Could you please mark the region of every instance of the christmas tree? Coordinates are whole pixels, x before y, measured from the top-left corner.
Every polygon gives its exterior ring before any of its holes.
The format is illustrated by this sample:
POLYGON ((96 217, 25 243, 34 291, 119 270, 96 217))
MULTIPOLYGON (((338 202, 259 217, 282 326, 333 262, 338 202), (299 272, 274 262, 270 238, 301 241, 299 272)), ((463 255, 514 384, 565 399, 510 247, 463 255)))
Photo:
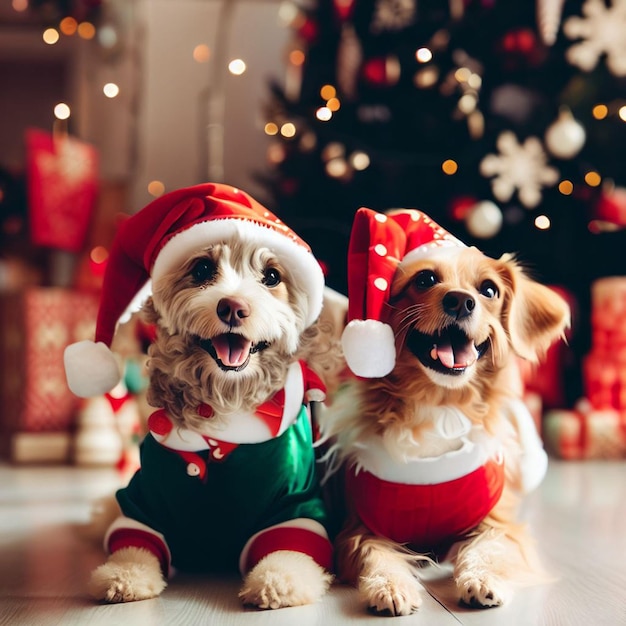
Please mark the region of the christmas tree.
MULTIPOLYGON (((626 275, 626 235, 622 230, 626 217, 626 0, 540 0, 536 3, 502 0, 320 0, 285 3, 280 11, 294 34, 287 55, 285 77, 272 84, 266 114, 266 133, 275 137, 268 150, 269 167, 262 177, 272 196, 275 210, 310 243, 326 269, 328 285, 346 293, 346 251, 353 214, 361 205, 382 211, 396 207, 419 208, 469 245, 476 245, 491 257, 513 251, 540 281, 566 289, 576 303, 572 350, 581 357, 589 350, 589 295, 592 282, 602 276, 626 275)), ((581 392, 573 384, 571 394, 581 392)))

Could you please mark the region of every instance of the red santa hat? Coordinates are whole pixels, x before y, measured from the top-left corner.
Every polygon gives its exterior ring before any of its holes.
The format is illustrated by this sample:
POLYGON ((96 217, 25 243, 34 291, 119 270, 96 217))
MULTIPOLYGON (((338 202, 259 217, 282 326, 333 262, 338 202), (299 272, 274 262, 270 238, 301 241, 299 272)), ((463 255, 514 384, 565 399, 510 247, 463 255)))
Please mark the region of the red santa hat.
POLYGON ((122 223, 113 241, 104 279, 94 341, 82 341, 67 347, 65 353, 65 368, 69 387, 77 396, 88 397, 104 393, 115 387, 121 376, 120 367, 110 348, 118 322, 138 295, 145 292, 145 284, 155 284, 172 270, 177 268, 191 256, 213 244, 235 237, 245 237, 273 250, 293 277, 307 292, 307 327, 318 318, 322 307, 324 283, 323 273, 309 246, 267 209, 243 191, 223 184, 207 183, 166 193, 122 223))
POLYGON ((381 320, 384 307, 389 299, 391 284, 398 265, 402 262, 411 262, 427 255, 446 253, 465 245, 419 210, 408 209, 394 210, 384 214, 362 207, 356 213, 352 229, 348 253, 348 294, 349 298, 348 323, 342 334, 342 345, 347 364, 355 375, 366 378, 380 378, 390 373, 395 365, 396 356, 394 335, 391 327, 381 320))

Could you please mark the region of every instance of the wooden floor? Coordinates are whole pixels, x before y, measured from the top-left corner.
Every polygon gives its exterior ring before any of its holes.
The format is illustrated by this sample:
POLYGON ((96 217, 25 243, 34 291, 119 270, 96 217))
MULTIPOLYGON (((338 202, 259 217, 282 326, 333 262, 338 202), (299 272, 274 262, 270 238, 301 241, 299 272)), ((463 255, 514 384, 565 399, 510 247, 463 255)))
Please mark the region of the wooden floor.
MULTIPOLYGON (((269 611, 242 609, 237 598, 238 581, 178 575, 160 598, 123 605, 99 605, 85 596, 84 587, 90 571, 104 559, 100 548, 80 537, 80 527, 87 520, 90 500, 115 488, 119 480, 113 471, 67 467, 16 467, 0 464, 0 625, 46 626, 51 625, 199 625, 292 626, 357 624, 391 619, 368 615, 353 589, 338 585, 317 605, 269 611)), ((552 462, 545 482, 527 501, 523 514, 531 525, 545 555, 545 560, 558 577, 556 582, 519 591, 509 606, 480 611, 461 607, 455 601, 447 570, 429 572, 427 585, 430 592, 418 614, 393 619, 394 624, 509 626, 555 625, 608 626, 626 625, 626 462, 552 462)))

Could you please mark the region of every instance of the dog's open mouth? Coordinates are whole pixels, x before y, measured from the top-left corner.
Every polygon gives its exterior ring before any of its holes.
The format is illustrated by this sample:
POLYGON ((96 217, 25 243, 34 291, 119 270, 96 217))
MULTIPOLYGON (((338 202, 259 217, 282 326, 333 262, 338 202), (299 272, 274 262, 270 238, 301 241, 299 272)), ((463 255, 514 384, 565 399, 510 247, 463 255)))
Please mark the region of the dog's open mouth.
POLYGON ((263 341, 254 343, 242 335, 235 333, 225 333, 209 339, 200 339, 200 346, 212 356, 220 368, 225 371, 241 371, 248 365, 251 355, 268 347, 268 343, 263 341))
POLYGON ((438 372, 451 375, 460 375, 484 355, 489 345, 489 339, 477 346, 459 327, 453 325, 439 331, 432 335, 422 333, 415 329, 411 331, 407 340, 407 347, 420 361, 423 365, 438 372))

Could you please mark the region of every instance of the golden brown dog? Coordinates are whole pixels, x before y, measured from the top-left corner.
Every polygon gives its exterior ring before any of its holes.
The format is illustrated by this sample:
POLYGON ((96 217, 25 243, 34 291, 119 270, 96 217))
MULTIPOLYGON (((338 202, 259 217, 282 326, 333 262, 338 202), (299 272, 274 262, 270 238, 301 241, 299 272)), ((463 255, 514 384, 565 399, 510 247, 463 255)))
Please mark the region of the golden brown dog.
POLYGON ((401 211, 383 215, 362 208, 357 214, 351 240, 350 322, 344 333, 344 348, 350 368, 361 377, 348 384, 331 408, 321 416, 321 431, 330 445, 331 472, 344 465, 348 511, 346 524, 336 543, 338 576, 356 585, 370 608, 395 615, 406 615, 419 608, 421 591, 415 567, 422 560, 447 556, 454 564, 453 574, 460 601, 476 608, 503 604, 515 583, 532 581, 541 571, 528 531, 516 521, 516 509, 522 495, 541 481, 547 460, 531 418, 520 398, 515 361, 520 357, 535 362, 554 340, 562 336, 570 321, 567 304, 552 291, 529 278, 511 255, 495 260, 459 242, 419 211, 401 211))

